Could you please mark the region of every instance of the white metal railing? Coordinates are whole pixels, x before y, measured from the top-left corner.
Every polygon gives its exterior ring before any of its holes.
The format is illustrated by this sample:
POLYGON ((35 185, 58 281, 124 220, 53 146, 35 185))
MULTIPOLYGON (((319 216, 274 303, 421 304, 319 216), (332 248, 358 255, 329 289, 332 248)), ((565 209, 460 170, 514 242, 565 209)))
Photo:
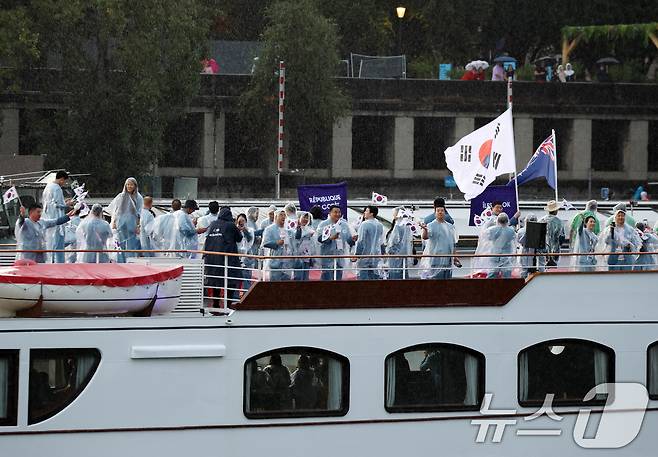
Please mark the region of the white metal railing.
MULTIPOLYGON (((253 284, 262 281, 364 280, 478 278, 524 278, 534 272, 573 272, 658 270, 658 252, 570 253, 490 254, 484 255, 462 250, 453 254, 431 255, 407 255, 279 256, 266 256, 182 250, 155 251, 127 250, 123 253, 132 253, 137 257, 128 257, 127 262, 161 265, 182 265, 184 269, 181 303, 175 312, 198 312, 200 308, 219 308, 218 312, 229 312, 232 305, 248 292, 253 284)), ((34 251, 24 251, 13 249, 16 245, 0 245, 0 261, 5 265, 13 264, 17 255, 27 252, 32 253, 63 252, 54 250, 34 251)), ((117 254, 116 250, 87 251, 81 250, 64 250, 69 254, 73 252, 103 252, 117 254)))

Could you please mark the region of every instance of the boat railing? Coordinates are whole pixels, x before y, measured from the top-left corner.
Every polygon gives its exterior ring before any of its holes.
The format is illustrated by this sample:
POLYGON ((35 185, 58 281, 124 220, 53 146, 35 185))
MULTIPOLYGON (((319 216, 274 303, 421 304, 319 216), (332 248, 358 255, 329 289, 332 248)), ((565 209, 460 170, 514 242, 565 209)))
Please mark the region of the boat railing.
POLYGON ((75 253, 105 253, 115 257, 119 251, 130 261, 146 262, 191 264, 193 258, 196 266, 194 288, 202 288, 202 293, 195 289, 192 302, 198 302, 198 308, 218 308, 226 312, 248 292, 255 283, 263 281, 312 281, 316 280, 335 281, 364 280, 423 280, 461 278, 483 279, 490 278, 525 278, 534 273, 658 270, 658 252, 545 253, 480 254, 470 251, 458 251, 453 254, 369 255, 339 255, 273 256, 215 252, 199 250, 62 250, 25 251, 15 249, 16 245, 0 245, 0 257, 6 266, 26 253, 45 254, 56 252, 75 253))

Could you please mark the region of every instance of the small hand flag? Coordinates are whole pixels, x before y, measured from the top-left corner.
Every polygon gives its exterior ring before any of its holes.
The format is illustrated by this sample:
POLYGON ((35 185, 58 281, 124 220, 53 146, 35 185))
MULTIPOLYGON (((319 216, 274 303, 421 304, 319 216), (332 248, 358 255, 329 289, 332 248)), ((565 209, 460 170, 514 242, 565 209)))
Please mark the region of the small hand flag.
POLYGON ((6 204, 14 200, 19 198, 17 190, 14 185, 12 187, 7 190, 3 195, 3 204, 6 204))
POLYGON ((384 195, 379 194, 375 192, 372 192, 372 198, 371 200, 373 205, 383 205, 387 204, 387 197, 384 195))

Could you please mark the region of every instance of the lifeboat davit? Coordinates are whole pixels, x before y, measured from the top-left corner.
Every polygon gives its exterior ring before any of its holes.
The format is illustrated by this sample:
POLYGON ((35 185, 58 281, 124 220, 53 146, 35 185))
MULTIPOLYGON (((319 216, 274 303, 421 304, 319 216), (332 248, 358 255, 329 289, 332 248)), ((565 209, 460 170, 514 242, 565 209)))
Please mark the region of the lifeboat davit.
POLYGON ((182 266, 161 266, 107 263, 108 264, 43 264, 21 265, 0 268, 0 317, 10 317, 29 309, 39 308, 39 312, 57 314, 115 315, 137 313, 148 309, 148 315, 166 314, 172 311, 179 302, 181 285, 182 266))

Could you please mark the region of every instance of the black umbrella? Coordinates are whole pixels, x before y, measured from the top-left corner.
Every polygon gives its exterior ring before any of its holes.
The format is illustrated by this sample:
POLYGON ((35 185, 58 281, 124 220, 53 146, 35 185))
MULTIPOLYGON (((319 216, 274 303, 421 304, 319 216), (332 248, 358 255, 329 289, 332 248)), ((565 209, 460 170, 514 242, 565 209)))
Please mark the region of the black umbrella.
POLYGON ((602 64, 611 65, 620 64, 620 61, 613 57, 605 57, 596 61, 596 64, 602 64))
POLYGON ((545 56, 539 58, 534 61, 535 64, 547 65, 548 64, 553 64, 556 62, 556 58, 552 56, 545 56))
POLYGON ((511 62, 516 63, 517 61, 516 59, 510 56, 498 56, 492 61, 498 63, 498 62, 503 63, 509 63, 511 62))

